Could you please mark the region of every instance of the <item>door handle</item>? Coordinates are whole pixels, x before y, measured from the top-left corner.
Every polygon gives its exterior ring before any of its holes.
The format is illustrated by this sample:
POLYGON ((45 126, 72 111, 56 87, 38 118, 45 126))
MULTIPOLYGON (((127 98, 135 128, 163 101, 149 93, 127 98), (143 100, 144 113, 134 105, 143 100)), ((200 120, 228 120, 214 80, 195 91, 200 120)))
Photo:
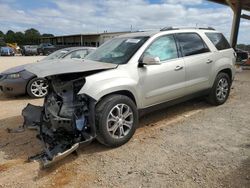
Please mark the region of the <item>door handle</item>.
POLYGON ((205 62, 208 64, 212 63, 214 61, 210 59, 209 59, 205 62))
POLYGON ((183 69, 183 66, 176 66, 175 71, 179 71, 179 70, 183 69))

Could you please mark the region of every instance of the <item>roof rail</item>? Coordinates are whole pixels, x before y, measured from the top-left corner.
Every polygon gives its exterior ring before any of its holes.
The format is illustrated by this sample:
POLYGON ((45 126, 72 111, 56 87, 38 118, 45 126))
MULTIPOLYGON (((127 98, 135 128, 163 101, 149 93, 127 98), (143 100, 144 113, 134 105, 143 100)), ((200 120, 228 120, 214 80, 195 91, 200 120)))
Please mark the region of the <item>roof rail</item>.
POLYGON ((193 29, 208 30, 216 30, 214 28, 210 27, 180 27, 182 28, 174 27, 165 27, 159 30, 162 31, 166 31, 173 30, 188 29, 193 29))
POLYGON ((141 32, 154 31, 160 31, 156 29, 141 29, 136 31, 137 32, 141 32))

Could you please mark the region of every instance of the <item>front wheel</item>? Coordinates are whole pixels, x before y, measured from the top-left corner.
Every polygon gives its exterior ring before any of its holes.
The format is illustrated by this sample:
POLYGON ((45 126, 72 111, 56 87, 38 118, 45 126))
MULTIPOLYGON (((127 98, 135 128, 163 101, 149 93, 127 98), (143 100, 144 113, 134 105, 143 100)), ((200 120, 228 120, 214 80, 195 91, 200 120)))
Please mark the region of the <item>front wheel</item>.
POLYGON ((224 103, 225 103, 228 98, 230 92, 231 82, 229 77, 228 74, 222 72, 218 74, 216 78, 213 86, 208 97, 208 101, 213 105, 220 105, 224 103))
POLYGON ((45 79, 41 78, 32 78, 34 79, 30 80, 27 86, 27 91, 28 95, 32 97, 33 98, 41 98, 46 96, 48 92, 48 84, 45 79))
POLYGON ((136 129, 138 122, 138 112, 135 104, 129 97, 121 95, 111 95, 106 97, 101 101, 97 104, 96 111, 97 138, 99 142, 107 146, 113 147, 117 147, 122 145, 129 141, 133 135, 136 129))

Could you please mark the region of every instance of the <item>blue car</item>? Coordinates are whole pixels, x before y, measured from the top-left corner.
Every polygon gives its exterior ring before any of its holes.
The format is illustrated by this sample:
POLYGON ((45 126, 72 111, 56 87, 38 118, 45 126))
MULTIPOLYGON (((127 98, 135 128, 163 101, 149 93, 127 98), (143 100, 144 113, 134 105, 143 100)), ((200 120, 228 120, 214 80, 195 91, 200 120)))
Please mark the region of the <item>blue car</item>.
POLYGON ((1 47, 0 50, 0 55, 3 56, 14 56, 15 54, 14 50, 12 48, 8 47, 1 47))

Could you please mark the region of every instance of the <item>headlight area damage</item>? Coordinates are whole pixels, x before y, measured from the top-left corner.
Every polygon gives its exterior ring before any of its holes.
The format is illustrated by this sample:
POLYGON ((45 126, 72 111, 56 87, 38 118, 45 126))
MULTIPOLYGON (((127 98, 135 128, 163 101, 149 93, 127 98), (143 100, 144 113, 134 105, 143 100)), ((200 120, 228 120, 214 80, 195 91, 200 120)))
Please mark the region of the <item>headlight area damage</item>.
POLYGON ((80 144, 88 144, 96 137, 95 122, 95 101, 91 98, 83 94, 77 94, 85 83, 84 77, 80 74, 75 73, 75 74, 60 75, 48 77, 49 87, 49 93, 45 98, 43 107, 35 106, 30 104, 23 110, 22 114, 24 118, 24 122, 25 126, 31 126, 36 127, 39 132, 36 138, 40 139, 44 146, 44 152, 35 156, 28 158, 31 160, 38 160, 42 162, 43 167, 45 167, 56 161, 57 161, 73 152, 78 148, 80 144))

